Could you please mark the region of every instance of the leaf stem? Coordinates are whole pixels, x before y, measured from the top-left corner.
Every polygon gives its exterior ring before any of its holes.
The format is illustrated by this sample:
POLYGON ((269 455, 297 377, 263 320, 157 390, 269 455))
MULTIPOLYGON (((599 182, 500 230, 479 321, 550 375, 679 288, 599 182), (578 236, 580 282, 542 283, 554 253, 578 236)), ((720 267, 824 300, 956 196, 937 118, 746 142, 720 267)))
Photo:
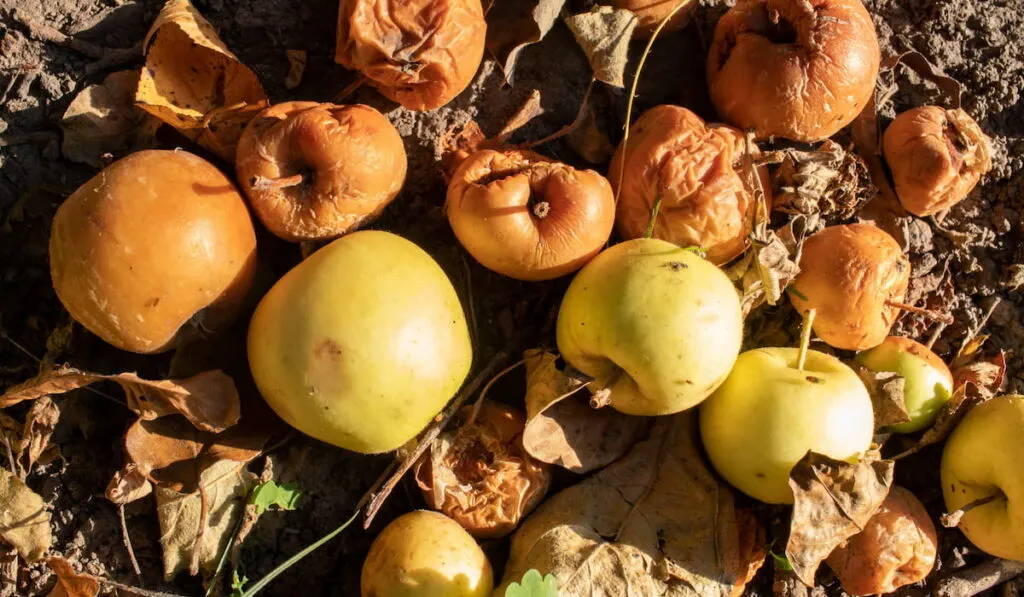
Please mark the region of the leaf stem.
POLYGON ((948 528, 953 528, 959 525, 963 516, 967 513, 977 508, 999 500, 1008 498, 1002 490, 998 490, 993 494, 973 501, 952 512, 944 514, 940 517, 941 524, 948 528))
POLYGON ((804 317, 801 333, 797 365, 797 369, 803 370, 805 366, 811 335, 813 323, 816 315, 816 309, 811 308, 807 311, 804 317))
POLYGON ((948 325, 954 323, 954 318, 950 315, 927 309, 910 305, 905 303, 889 299, 885 301, 885 305, 919 315, 944 323, 948 325))
POLYGON ((651 216, 643 238, 648 239, 652 238, 655 228, 656 223, 660 210, 663 198, 660 192, 656 197, 651 212, 651 216))

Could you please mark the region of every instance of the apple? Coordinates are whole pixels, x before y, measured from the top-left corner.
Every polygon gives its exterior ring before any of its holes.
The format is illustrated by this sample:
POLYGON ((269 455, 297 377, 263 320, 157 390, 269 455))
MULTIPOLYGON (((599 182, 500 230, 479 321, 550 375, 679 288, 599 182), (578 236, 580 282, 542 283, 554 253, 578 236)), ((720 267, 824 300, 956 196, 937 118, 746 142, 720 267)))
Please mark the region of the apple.
POLYGON ((984 498, 994 497, 993 501, 976 507, 965 513, 959 525, 960 529, 975 546, 989 554, 1006 559, 1024 561, 1024 444, 1024 396, 1009 395, 993 399, 972 409, 957 426, 946 443, 941 462, 941 479, 946 508, 952 512, 984 498))
POLYGON ((853 460, 871 447, 874 430, 874 417, 871 399, 865 386, 854 371, 834 356, 808 350, 803 368, 798 368, 799 348, 773 347, 753 350, 741 354, 724 384, 700 406, 700 422, 702 440, 714 468, 732 485, 759 501, 776 504, 792 504, 794 497, 787 481, 793 466, 810 451, 841 460, 853 460))
POLYGON ((610 389, 609 400, 612 407, 627 414, 651 416, 672 414, 691 407, 705 399, 725 380, 741 348, 743 320, 736 290, 723 272, 691 251, 663 240, 635 238, 602 251, 576 275, 563 298, 556 324, 557 345, 564 359, 579 371, 594 378, 597 387, 610 389))
POLYGON ((488 559, 472 537, 455 521, 437 512, 418 510, 403 515, 388 525, 373 542, 362 569, 361 578, 361 597, 488 597, 493 589, 493 572, 488 559))
POLYGON ((858 354, 855 360, 868 369, 877 372, 893 372, 905 378, 904 402, 911 421, 889 426, 889 430, 899 433, 913 433, 931 425, 934 421, 940 408, 951 397, 953 382, 952 374, 946 364, 929 348, 909 338, 889 336, 878 346, 858 354))
POLYGON ((249 363, 259 391, 279 416, 301 432, 331 444, 362 453, 379 453, 397 449, 421 431, 459 388, 469 371, 472 354, 468 327, 456 291, 442 269, 426 252, 404 238, 382 231, 359 231, 335 240, 292 269, 274 285, 258 305, 251 321, 248 340, 249 363))

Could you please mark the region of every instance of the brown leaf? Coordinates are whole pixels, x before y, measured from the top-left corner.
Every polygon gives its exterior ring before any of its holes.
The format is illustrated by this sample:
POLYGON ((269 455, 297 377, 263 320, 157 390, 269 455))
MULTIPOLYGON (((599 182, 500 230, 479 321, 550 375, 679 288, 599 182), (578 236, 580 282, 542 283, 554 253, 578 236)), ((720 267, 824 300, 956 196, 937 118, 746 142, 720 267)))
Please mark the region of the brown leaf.
POLYGON ((745 256, 729 268, 728 273, 731 279, 741 281, 742 289, 741 305, 745 316, 762 304, 776 305, 781 299, 782 294, 799 273, 798 259, 803 242, 803 238, 797 240, 792 251, 774 230, 767 230, 763 233, 753 233, 752 238, 752 247, 745 256))
POLYGON ((985 400, 994 397, 1001 389, 1005 381, 1007 366, 1005 352, 1001 350, 995 356, 988 359, 977 359, 970 363, 964 364, 953 370, 954 387, 966 386, 968 394, 979 393, 985 400))
POLYGON ((307 63, 307 52, 304 50, 286 50, 286 54, 289 64, 289 70, 284 82, 286 88, 290 90, 298 87, 301 83, 307 63))
POLYGON ((487 34, 486 47, 495 57, 505 76, 506 81, 512 86, 514 80, 514 72, 519 55, 526 47, 543 39, 554 24, 566 0, 495 0, 486 16, 487 26, 487 34))
POLYGON ((856 154, 844 150, 838 143, 827 139, 817 149, 807 151, 791 148, 768 154, 768 159, 782 162, 773 175, 773 209, 793 215, 816 216, 837 216, 843 219, 849 218, 868 200, 877 192, 871 180, 867 164, 856 154))
POLYGON ((51 557, 46 559, 46 563, 57 578, 57 583, 47 597, 96 597, 99 593, 100 583, 91 577, 77 573, 68 561, 61 557, 51 557))
POLYGON ((841 543, 861 531, 885 499, 892 484, 894 463, 888 460, 863 460, 854 464, 837 460, 809 451, 792 469, 789 483, 795 497, 786 556, 800 580, 810 587, 815 585, 815 574, 821 562, 841 543))
POLYGON ((702 459, 695 415, 692 411, 658 419, 650 438, 637 445, 625 458, 578 484, 548 499, 515 533, 503 582, 492 595, 502 597, 507 586, 531 569, 557 576, 561 597, 604 595, 620 597, 724 597, 739 594, 764 561, 764 532, 752 515, 736 505, 732 491, 718 481, 702 459))
POLYGON ((101 381, 114 381, 124 389, 129 408, 145 419, 150 420, 173 414, 183 414, 198 428, 211 431, 219 431, 232 426, 238 422, 240 415, 240 402, 237 390, 232 379, 221 371, 208 371, 184 380, 143 380, 133 373, 108 375, 86 372, 65 366, 44 373, 6 391, 0 398, 0 408, 5 408, 26 400, 33 400, 49 395, 64 393, 101 381))
POLYGON ((56 404, 46 395, 34 402, 26 417, 20 440, 17 446, 17 452, 24 460, 23 464, 26 474, 30 471, 35 463, 46 449, 60 416, 60 411, 56 404))
POLYGON ((4 468, 0 468, 0 537, 5 542, 15 547, 22 558, 31 563, 38 561, 49 549, 52 543, 52 535, 50 527, 50 515, 42 498, 28 487, 22 480, 4 468))
POLYGON ((565 19, 577 42, 587 56, 595 79, 616 87, 623 88, 625 71, 628 63, 628 50, 638 19, 632 11, 624 9, 615 9, 605 6, 601 6, 592 11, 572 16, 565 19))
POLYGON ((962 345, 953 359, 950 364, 950 368, 954 370, 963 367, 978 358, 978 354, 983 345, 988 341, 990 335, 975 335, 962 345))
POLYGON ((526 400, 527 420, 523 436, 524 449, 534 458, 582 474, 606 466, 627 453, 647 429, 648 419, 623 414, 611 408, 594 409, 584 400, 571 396, 583 387, 584 381, 568 376, 556 367, 557 355, 537 349, 530 349, 524 353, 527 381, 526 400))
POLYGON ((105 497, 114 504, 123 505, 139 500, 151 494, 153 490, 152 484, 141 471, 139 465, 130 462, 121 470, 115 472, 105 492, 105 497))
POLYGON ((589 162, 596 164, 606 163, 611 157, 615 149, 608 136, 598 125, 596 114, 592 105, 588 104, 582 108, 584 112, 579 120, 579 124, 568 134, 567 141, 568 145, 583 158, 589 162))
POLYGON ((142 70, 135 98, 137 105, 162 121, 174 127, 185 136, 233 163, 238 140, 245 126, 257 113, 268 105, 268 99, 257 77, 230 52, 207 20, 203 18, 188 0, 169 0, 158 15, 144 41, 146 64, 142 70))
POLYGON ((906 379, 894 372, 883 371, 875 372, 855 362, 850 364, 867 388, 872 400, 876 430, 893 425, 910 421, 910 417, 906 407, 904 395, 906 379))

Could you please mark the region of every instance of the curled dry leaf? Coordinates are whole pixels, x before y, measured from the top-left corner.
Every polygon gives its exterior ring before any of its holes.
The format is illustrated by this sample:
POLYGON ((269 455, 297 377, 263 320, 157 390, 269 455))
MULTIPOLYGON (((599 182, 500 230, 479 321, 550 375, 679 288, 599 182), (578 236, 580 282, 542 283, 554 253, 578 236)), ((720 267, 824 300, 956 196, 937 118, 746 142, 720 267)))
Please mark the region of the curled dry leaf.
POLYGON ((554 24, 566 0, 495 0, 486 16, 488 27, 486 46, 496 59, 510 85, 514 83, 514 72, 519 55, 526 47, 543 39, 554 24))
POLYGON ((145 476, 137 464, 129 463, 120 470, 115 472, 105 492, 105 497, 111 502, 118 505, 124 505, 141 499, 152 493, 153 489, 152 483, 145 476))
POLYGON ((142 70, 135 98, 137 105, 162 121, 174 127, 185 136, 233 163, 238 140, 247 122, 268 104, 268 98, 255 74, 228 49, 211 25, 188 0, 168 0, 154 22, 144 41, 146 64, 142 70))
POLYGON ((307 63, 307 52, 304 50, 286 50, 286 55, 289 65, 289 69, 284 82, 286 88, 290 90, 298 87, 301 83, 307 63))
POLYGON ((1005 382, 1007 365, 1005 352, 1001 350, 995 356, 988 358, 980 358, 961 365, 953 370, 954 387, 965 386, 967 394, 976 394, 985 399, 993 398, 1000 390, 1005 382))
POLYGON ((855 362, 850 364, 867 388, 872 400, 876 430, 893 425, 910 421, 910 417, 905 404, 904 392, 906 379, 894 372, 882 371, 873 371, 855 362))
POLYGON ((811 451, 793 467, 789 483, 795 497, 786 555, 797 576, 808 586, 815 586, 815 574, 819 566, 837 546, 861 531, 885 499, 892 484, 894 463, 888 460, 862 460, 856 463, 840 461, 811 451))
POLYGON ((769 229, 762 232, 756 232, 751 236, 752 244, 751 249, 738 261, 727 269, 731 279, 740 281, 742 289, 741 304, 744 318, 762 304, 776 305, 781 299, 783 293, 800 272, 798 261, 804 238, 794 239, 793 246, 789 247, 775 231, 769 229))
POLYGON ((140 76, 137 70, 115 72, 106 77, 102 83, 88 86, 77 94, 64 113, 60 125, 63 132, 62 153, 67 159, 100 168, 105 165, 104 155, 109 154, 117 159, 133 151, 153 147, 155 143, 155 134, 162 122, 135 105, 135 95, 140 76))
MULTIPOLYGON (((502 537, 508 534, 543 500, 551 481, 551 467, 534 459, 522 448, 522 434, 525 421, 522 414, 507 406, 485 401, 481 405, 473 422, 441 435, 416 465, 415 477, 428 504, 453 519, 474 536, 482 538, 502 537)), ((464 407, 459 414, 466 420, 474 407, 464 407)))
POLYGON ((648 429, 647 418, 627 415, 610 408, 594 409, 583 399, 573 395, 586 384, 583 380, 566 374, 557 367, 558 355, 537 349, 530 349, 524 353, 526 372, 526 398, 527 420, 523 435, 523 445, 527 452, 536 459, 582 474, 608 465, 626 454, 648 429))
POLYGON ((30 470, 49 445, 49 440, 53 433, 60 416, 60 411, 56 404, 46 395, 34 402, 27 415, 21 436, 17 446, 17 451, 23 460, 23 467, 27 474, 30 470))
POLYGON ((773 208, 787 214, 810 216, 837 216, 843 219, 851 218, 859 207, 876 194, 877 190, 872 182, 867 164, 855 153, 845 151, 837 142, 826 140, 814 150, 786 149, 767 155, 768 160, 781 162, 773 176, 773 208))
POLYGON ((48 557, 45 562, 57 578, 57 583, 47 597, 95 597, 99 594, 100 586, 99 582, 90 576, 77 573, 68 561, 61 557, 48 557))
POLYGON ((28 487, 22 480, 4 468, 0 468, 0 539, 14 547, 22 558, 31 563, 38 561, 49 549, 53 540, 50 525, 50 515, 42 498, 28 487))
POLYGON ((562 597, 613 595, 617 597, 724 597, 739 594, 764 561, 764 532, 751 513, 736 506, 732 490, 718 482, 701 457, 696 419, 691 412, 659 419, 649 438, 635 447, 628 456, 590 478, 548 499, 515 533, 503 583, 492 595, 503 596, 506 587, 531 569, 556 576, 562 597))
POLYGON ((571 16, 565 19, 576 40, 586 55, 595 79, 619 88, 624 87, 624 77, 627 64, 629 45, 638 22, 637 16, 630 10, 601 6, 592 11, 571 16))
POLYGON ((129 408, 144 419, 150 420, 173 414, 182 414, 198 428, 210 431, 220 431, 236 424, 240 417, 240 399, 233 380, 221 371, 207 371, 183 380, 145 380, 132 373, 110 375, 87 372, 65 366, 42 373, 36 377, 9 389, 0 398, 0 408, 5 408, 26 400, 35 400, 44 396, 64 393, 101 381, 114 381, 123 388, 129 408))

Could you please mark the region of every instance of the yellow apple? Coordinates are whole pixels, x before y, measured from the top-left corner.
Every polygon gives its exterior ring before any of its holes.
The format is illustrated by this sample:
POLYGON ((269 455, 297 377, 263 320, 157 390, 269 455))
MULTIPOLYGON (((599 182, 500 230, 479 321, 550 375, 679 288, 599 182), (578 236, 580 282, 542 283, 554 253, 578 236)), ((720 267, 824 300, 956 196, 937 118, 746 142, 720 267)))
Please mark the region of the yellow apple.
POLYGON ((856 360, 867 369, 877 372, 895 372, 905 379, 904 402, 911 421, 888 426, 889 430, 899 433, 910 433, 918 431, 933 423, 942 405, 947 402, 952 392, 953 378, 948 366, 929 348, 911 339, 895 336, 890 336, 879 345, 858 354, 856 360))
POLYGON ((841 460, 853 460, 870 448, 874 431, 873 406, 865 386, 854 371, 835 357, 815 351, 808 351, 803 370, 797 367, 798 348, 758 348, 741 354, 727 380, 700 408, 701 435, 709 457, 716 470, 732 485, 754 498, 767 503, 788 504, 794 500, 788 481, 793 466, 810 451, 841 460))
POLYGON ((251 321, 248 342, 249 365, 261 394, 282 419, 303 433, 331 444, 362 453, 380 453, 398 448, 422 430, 458 389, 470 369, 472 348, 464 312, 453 286, 439 265, 417 245, 396 235, 380 231, 359 231, 333 241, 296 266, 277 282, 259 304, 251 321))
POLYGON ((941 479, 946 508, 951 512, 983 498, 998 496, 993 501, 970 510, 962 518, 959 528, 975 546, 991 555, 1006 559, 1024 561, 1024 396, 1010 395, 993 399, 972 409, 953 431, 945 447, 941 464, 941 479))
POLYGON ((388 525, 374 541, 363 565, 361 577, 361 597, 488 597, 493 589, 493 571, 486 556, 471 536, 455 521, 437 512, 418 510, 401 516, 388 525))
POLYGON ((595 378, 598 386, 610 388, 610 406, 627 414, 650 416, 672 414, 700 403, 723 382, 738 355, 742 339, 742 314, 737 291, 723 272, 691 251, 658 239, 634 239, 604 250, 576 275, 565 294, 557 319, 557 345, 564 359, 581 372, 595 378))

